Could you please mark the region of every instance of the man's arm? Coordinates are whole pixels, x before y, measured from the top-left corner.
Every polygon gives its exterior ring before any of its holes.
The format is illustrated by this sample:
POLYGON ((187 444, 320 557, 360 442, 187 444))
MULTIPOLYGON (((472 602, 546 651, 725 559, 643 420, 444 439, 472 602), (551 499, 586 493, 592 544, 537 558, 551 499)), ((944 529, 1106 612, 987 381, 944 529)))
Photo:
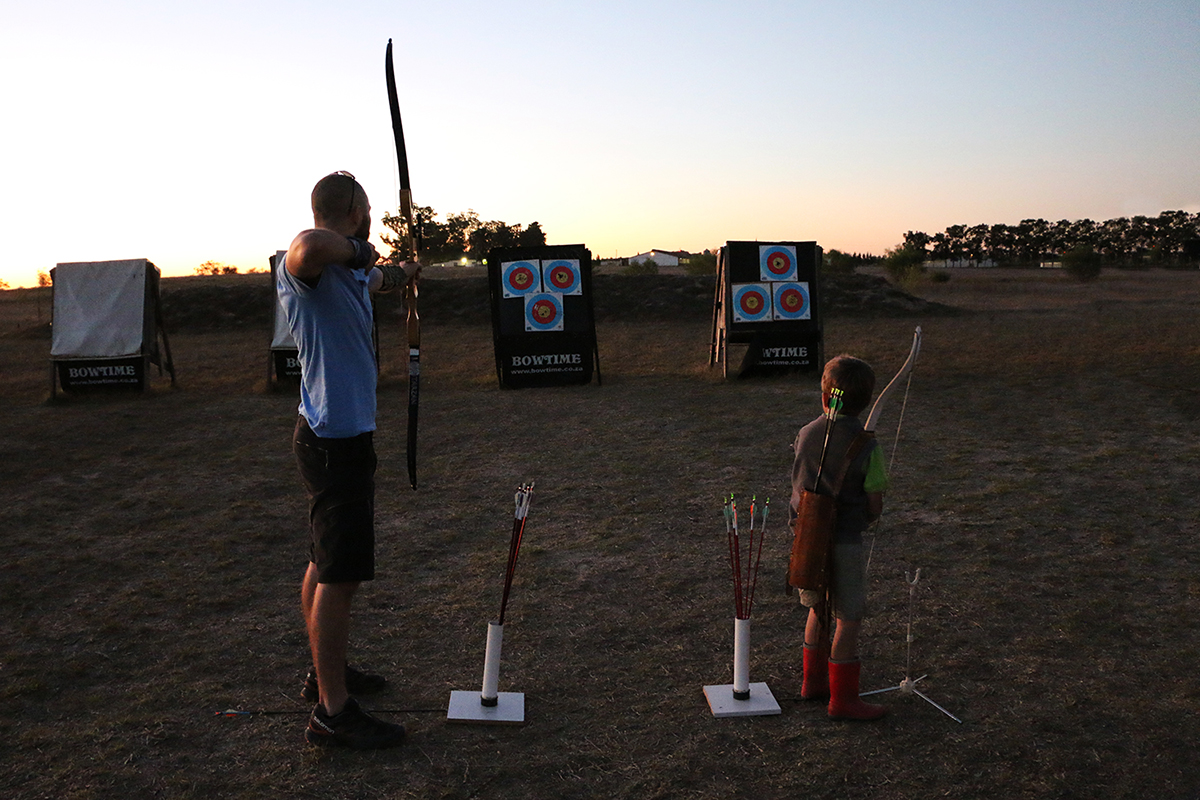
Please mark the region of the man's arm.
POLYGON ((372 293, 385 293, 404 286, 411 280, 418 276, 423 266, 417 262, 409 262, 405 261, 397 265, 384 264, 375 266, 370 272, 368 287, 372 293))
POLYGON ((301 232, 289 246, 285 263, 288 272, 298 279, 310 284, 315 284, 328 264, 345 264, 353 268, 369 268, 378 258, 378 254, 369 242, 359 239, 352 242, 350 238, 329 229, 317 228, 301 232))

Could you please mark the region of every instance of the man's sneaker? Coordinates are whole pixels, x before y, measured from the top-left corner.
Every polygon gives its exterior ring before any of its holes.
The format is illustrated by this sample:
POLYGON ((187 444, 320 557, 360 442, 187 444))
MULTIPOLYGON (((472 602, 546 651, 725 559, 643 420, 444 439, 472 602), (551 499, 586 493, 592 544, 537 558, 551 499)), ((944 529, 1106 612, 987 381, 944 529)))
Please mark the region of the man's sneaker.
POLYGON ((306 740, 311 744, 327 747, 347 747, 357 750, 382 749, 400 745, 405 735, 405 729, 403 725, 383 721, 375 718, 362 710, 354 698, 350 698, 341 712, 333 716, 328 716, 319 704, 311 715, 305 734, 306 740))
MULTIPOLYGON (((387 684, 386 678, 380 675, 368 674, 354 668, 347 664, 345 675, 346 688, 348 693, 354 695, 367 695, 376 694, 384 690, 387 684)), ((311 667, 305 679, 302 695, 304 700, 315 703, 319 701, 319 686, 315 670, 311 667)))

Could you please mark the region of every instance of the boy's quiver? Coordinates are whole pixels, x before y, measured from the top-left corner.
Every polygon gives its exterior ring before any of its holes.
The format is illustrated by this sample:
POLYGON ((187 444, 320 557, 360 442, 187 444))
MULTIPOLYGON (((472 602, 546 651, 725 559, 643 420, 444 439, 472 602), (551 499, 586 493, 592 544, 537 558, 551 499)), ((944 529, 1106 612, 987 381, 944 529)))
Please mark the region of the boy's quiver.
POLYGON ((837 498, 850 466, 874 435, 865 431, 854 438, 848 448, 837 477, 832 487, 832 494, 821 493, 818 486, 801 490, 793 527, 793 539, 788 572, 788 585, 802 592, 811 591, 823 596, 830 586, 832 541, 837 521, 837 498))

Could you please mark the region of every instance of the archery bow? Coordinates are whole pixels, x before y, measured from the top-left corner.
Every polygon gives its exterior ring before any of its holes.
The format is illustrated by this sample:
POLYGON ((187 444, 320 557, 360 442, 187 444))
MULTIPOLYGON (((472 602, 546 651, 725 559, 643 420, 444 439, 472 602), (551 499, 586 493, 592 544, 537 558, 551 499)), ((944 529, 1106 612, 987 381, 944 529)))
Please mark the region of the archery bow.
MULTIPOLYGON (((896 391, 902 380, 905 381, 905 399, 897 425, 891 453, 888 462, 888 473, 890 474, 897 447, 908 395, 908 389, 911 382, 911 373, 920 351, 923 331, 919 325, 914 331, 913 340, 909 355, 897 373, 878 396, 864 425, 864 431, 873 437, 885 403, 889 396, 896 391)), ((878 538, 878 528, 872 539, 866 562, 865 572, 868 576, 875 543, 878 538)))
MULTIPOLYGON (((407 439, 406 443, 407 465, 410 483, 413 489, 417 489, 416 466, 416 451, 420 380, 420 320, 417 308, 418 290, 415 276, 407 282, 405 290, 405 303, 407 311, 407 336, 409 348, 408 374, 409 390, 407 439)), ((393 65, 392 40, 388 40, 385 64, 388 96, 395 142, 399 177, 399 192, 400 208, 415 261, 419 262, 419 237, 416 225, 407 158, 393 65)))
MULTIPOLYGON (((922 330, 919 325, 914 332, 912 345, 908 357, 897 373, 878 396, 872 408, 864 425, 864 431, 873 434, 886 401, 892 393, 896 391, 901 381, 910 376, 920 350, 922 335, 922 330)), ((899 424, 897 430, 897 439, 899 434, 899 424)), ((895 451, 895 443, 893 449, 893 458, 895 451)), ((906 382, 906 397, 908 384, 906 382)))

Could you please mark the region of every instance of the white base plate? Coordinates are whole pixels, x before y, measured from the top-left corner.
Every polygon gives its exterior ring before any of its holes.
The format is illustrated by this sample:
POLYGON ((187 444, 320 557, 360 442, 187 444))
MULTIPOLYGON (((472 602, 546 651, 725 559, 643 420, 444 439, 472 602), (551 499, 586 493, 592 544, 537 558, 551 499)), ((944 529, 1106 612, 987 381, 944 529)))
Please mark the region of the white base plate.
POLYGON ((481 704, 481 695, 479 691, 452 691, 447 716, 449 722, 502 725, 524 724, 524 693, 497 692, 497 706, 486 707, 481 704))
POLYGON ((704 692, 714 716, 718 718, 775 715, 781 714, 781 708, 765 682, 749 683, 750 698, 743 700, 733 698, 733 684, 704 686, 704 692))

